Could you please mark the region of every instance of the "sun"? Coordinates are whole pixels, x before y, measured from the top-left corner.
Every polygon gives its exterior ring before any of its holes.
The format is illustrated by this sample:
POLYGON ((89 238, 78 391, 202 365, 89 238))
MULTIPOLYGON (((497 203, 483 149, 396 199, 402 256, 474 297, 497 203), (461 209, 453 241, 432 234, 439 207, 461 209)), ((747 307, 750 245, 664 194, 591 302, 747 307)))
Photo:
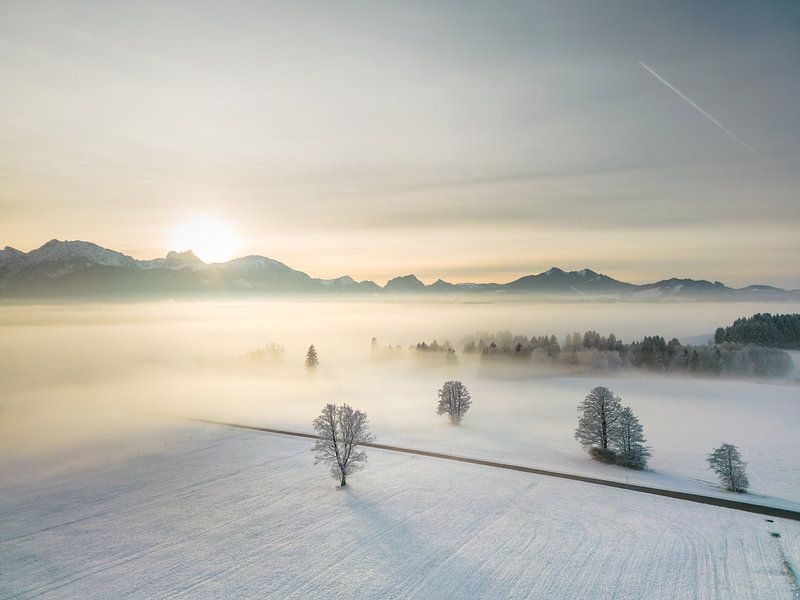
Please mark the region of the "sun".
POLYGON ((199 258, 206 263, 224 262, 236 256, 242 245, 240 239, 232 227, 224 221, 215 217, 199 217, 177 225, 172 232, 170 238, 170 248, 179 252, 190 250, 199 258))

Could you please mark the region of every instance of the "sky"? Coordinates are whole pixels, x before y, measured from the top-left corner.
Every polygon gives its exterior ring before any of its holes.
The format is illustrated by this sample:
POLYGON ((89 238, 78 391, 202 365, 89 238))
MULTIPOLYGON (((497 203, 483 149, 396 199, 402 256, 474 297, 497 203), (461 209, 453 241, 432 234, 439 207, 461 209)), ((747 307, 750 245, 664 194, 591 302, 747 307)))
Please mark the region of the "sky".
POLYGON ((241 254, 264 254, 317 277, 351 276, 379 281, 412 272, 425 281, 506 281, 555 266, 570 269, 591 268, 631 282, 645 282, 675 276, 800 288, 800 4, 793 2, 495 2, 161 2, 0 0, 0 244, 28 251, 52 238, 88 240, 144 259, 165 255, 180 224, 208 215, 225 221, 241 240, 241 254))

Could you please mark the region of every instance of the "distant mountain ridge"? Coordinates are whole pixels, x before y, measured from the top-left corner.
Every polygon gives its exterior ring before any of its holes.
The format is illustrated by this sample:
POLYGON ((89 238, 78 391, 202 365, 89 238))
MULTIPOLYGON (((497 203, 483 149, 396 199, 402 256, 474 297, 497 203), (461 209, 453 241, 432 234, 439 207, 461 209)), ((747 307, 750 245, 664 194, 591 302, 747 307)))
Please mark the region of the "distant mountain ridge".
POLYGON ((223 263, 206 264, 190 251, 180 252, 171 251, 163 258, 142 260, 84 241, 62 241, 54 239, 27 253, 8 246, 0 251, 0 297, 176 296, 303 293, 336 294, 404 295, 413 294, 479 294, 545 296, 565 299, 641 301, 698 300, 800 300, 800 290, 787 290, 765 285, 754 285, 737 289, 716 281, 672 278, 644 285, 627 283, 589 269, 567 271, 554 267, 542 273, 524 276, 507 283, 452 283, 439 279, 428 286, 412 274, 392 278, 382 287, 372 281, 357 281, 347 275, 333 279, 314 278, 271 258, 254 255, 237 258, 223 263))

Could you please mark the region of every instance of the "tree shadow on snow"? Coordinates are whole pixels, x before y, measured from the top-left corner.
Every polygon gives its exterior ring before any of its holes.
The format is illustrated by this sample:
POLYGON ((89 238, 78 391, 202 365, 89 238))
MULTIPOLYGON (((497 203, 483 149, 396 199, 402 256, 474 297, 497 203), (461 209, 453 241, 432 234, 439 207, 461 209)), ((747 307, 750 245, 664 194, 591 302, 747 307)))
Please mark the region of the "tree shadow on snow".
POLYGON ((436 537, 436 533, 425 529, 419 517, 441 507, 442 491, 428 487, 407 488, 376 501, 349 486, 341 489, 347 494, 345 505, 371 532, 363 541, 372 557, 380 559, 380 573, 388 578, 387 589, 378 595, 406 595, 421 597, 505 597, 505 591, 494 578, 494 574, 486 570, 480 561, 459 550, 475 539, 468 529, 456 530, 451 544, 447 544, 448 538, 436 537), (399 494, 415 496, 405 504, 409 508, 404 516, 392 515, 381 507, 386 500, 399 494))

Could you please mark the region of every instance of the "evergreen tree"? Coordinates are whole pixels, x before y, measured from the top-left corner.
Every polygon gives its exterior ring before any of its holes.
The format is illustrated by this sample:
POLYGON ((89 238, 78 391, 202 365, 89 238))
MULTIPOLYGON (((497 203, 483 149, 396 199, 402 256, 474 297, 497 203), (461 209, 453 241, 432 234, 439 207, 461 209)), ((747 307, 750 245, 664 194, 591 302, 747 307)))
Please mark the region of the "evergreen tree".
POLYGON ((700 358, 696 348, 691 353, 688 363, 688 368, 689 372, 696 373, 700 371, 700 358))
POLYGON ((315 348, 313 343, 308 349, 305 359, 305 368, 309 371, 313 371, 317 369, 319 362, 318 356, 315 348))
POLYGON ((672 338, 667 345, 667 353, 669 358, 672 359, 677 356, 682 347, 681 342, 676 338, 672 338))
POLYGON ((613 351, 618 350, 617 346, 618 342, 615 335, 612 333, 610 333, 606 341, 607 349, 613 351))
POLYGON ((579 365, 580 363, 577 353, 577 348, 573 348, 572 353, 569 362, 572 365, 579 365))
POLYGON ((800 313, 773 315, 769 313, 759 313, 747 318, 737 319, 731 326, 718 328, 715 333, 715 343, 732 342, 790 349, 800 349, 800 313))
POLYGON ((559 345, 558 341, 555 335, 551 335, 550 338, 549 343, 546 349, 551 358, 560 353, 561 349, 559 345))

